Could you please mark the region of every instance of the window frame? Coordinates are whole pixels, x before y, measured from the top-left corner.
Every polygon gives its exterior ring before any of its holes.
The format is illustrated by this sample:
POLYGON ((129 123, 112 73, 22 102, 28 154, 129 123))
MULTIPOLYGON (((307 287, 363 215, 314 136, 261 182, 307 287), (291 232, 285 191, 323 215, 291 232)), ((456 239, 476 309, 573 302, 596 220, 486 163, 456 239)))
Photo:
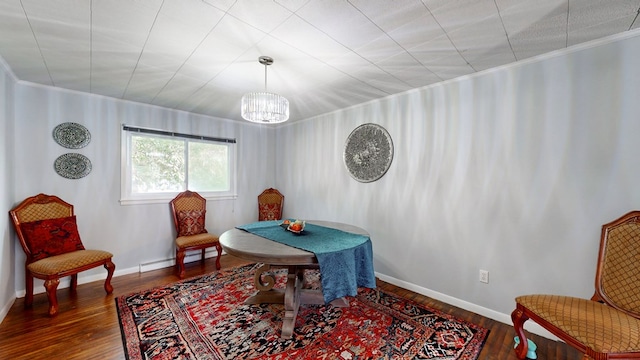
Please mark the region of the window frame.
MULTIPOLYGON (((153 204, 162 203, 166 203, 174 198, 180 193, 180 191, 155 193, 135 194, 131 192, 132 188, 132 177, 131 173, 132 167, 131 141, 132 137, 136 135, 160 138, 168 138, 184 140, 187 146, 191 141, 200 143, 207 142, 226 145, 228 149, 229 181, 229 190, 225 191, 198 191, 199 194, 208 200, 225 200, 237 198, 237 144, 236 139, 210 137, 198 135, 179 133, 156 129, 144 128, 122 124, 121 131, 121 192, 120 201, 121 205, 153 204)), ((184 178, 188 180, 187 173, 184 178)), ((186 169, 188 169, 188 159, 186 169)))

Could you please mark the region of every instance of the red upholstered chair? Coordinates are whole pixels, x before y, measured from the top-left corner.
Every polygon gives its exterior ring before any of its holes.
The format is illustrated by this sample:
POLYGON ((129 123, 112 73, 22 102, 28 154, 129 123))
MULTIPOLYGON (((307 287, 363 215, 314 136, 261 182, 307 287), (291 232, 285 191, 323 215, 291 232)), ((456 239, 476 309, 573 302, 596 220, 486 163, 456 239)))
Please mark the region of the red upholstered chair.
POLYGON ((280 220, 282 217, 282 212, 284 200, 284 196, 277 190, 273 188, 268 188, 261 193, 258 197, 258 221, 273 220, 280 220))
POLYGON ((640 359, 640 211, 634 211, 602 226, 600 247, 595 280, 595 292, 590 300, 572 297, 555 295, 530 295, 516 297, 516 308, 511 315, 516 333, 520 340, 515 353, 520 360, 526 358, 528 342, 523 327, 526 320, 531 319, 568 344, 585 354, 584 359, 640 359))
POLYGON ((177 232, 177 236, 175 241, 176 247, 176 264, 178 268, 178 275, 181 280, 185 274, 184 259, 187 251, 194 250, 201 250, 201 261, 204 261, 206 248, 213 247, 217 248, 216 269, 221 269, 220 260, 222 248, 219 242, 218 236, 208 233, 205 227, 206 199, 197 193, 187 190, 177 195, 170 203, 175 227, 177 232))
POLYGON ((26 291, 25 302, 25 307, 31 307, 33 302, 33 278, 43 279, 49 302, 49 315, 54 316, 58 311, 58 305, 56 292, 61 277, 71 276, 70 290, 75 292, 77 285, 77 273, 100 266, 104 266, 108 273, 103 287, 108 295, 114 290, 110 283, 115 269, 112 259, 113 254, 100 250, 85 250, 77 230, 76 219, 72 205, 55 196, 40 194, 26 199, 9 212, 22 247, 26 255, 25 268, 26 291))

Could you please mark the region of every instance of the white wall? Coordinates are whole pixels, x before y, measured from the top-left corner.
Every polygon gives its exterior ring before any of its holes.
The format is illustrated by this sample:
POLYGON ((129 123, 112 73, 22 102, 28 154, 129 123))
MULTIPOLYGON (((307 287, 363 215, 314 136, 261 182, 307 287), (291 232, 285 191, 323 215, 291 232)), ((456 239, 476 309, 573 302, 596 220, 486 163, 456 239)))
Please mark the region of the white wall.
POLYGON ((590 297, 594 290, 593 285, 601 225, 640 207, 640 193, 635 186, 640 179, 640 116, 640 37, 636 31, 634 36, 618 37, 611 41, 583 47, 398 95, 279 128, 276 155, 287 162, 277 162, 277 186, 287 197, 286 216, 340 221, 356 224, 368 230, 372 236, 376 271, 391 281, 510 323, 508 315, 515 307, 514 297, 528 293, 551 293, 590 297), (395 155, 389 171, 375 183, 359 183, 351 178, 341 159, 346 138, 356 126, 370 122, 385 126, 394 141, 395 155), (490 271, 490 284, 479 283, 479 269, 490 271))
MULTIPOLYGON (((0 176, 0 206, 8 211, 14 204, 12 175, 14 161, 12 157, 13 149, 13 138, 5 134, 12 134, 13 124, 13 106, 15 78, 2 58, 0 58, 0 132, 3 140, 0 144, 0 168, 2 172, 0 176)), ((14 250, 16 245, 13 238, 13 232, 7 211, 4 216, 0 216, 0 320, 5 317, 15 298, 14 265, 14 250)))
MULTIPOLYGON (((19 82, 16 87, 15 130, 11 136, 16 139, 13 175, 15 199, 20 200, 39 193, 54 194, 74 205, 80 234, 85 247, 102 249, 113 252, 117 275, 138 271, 139 265, 172 258, 175 250, 173 244, 175 232, 168 204, 136 205, 120 206, 120 150, 121 124, 163 129, 184 133, 233 138, 237 138, 238 160, 238 199, 232 200, 208 201, 206 228, 213 233, 220 233, 239 224, 257 220, 256 196, 266 187, 274 186, 274 129, 270 128, 208 117, 104 97, 19 82), (52 130, 56 125, 69 121, 83 124, 91 133, 91 142, 83 149, 71 150, 58 145, 52 138, 52 130), (53 164, 57 157, 67 152, 80 152, 92 161, 92 172, 84 178, 73 180, 61 177, 54 170, 53 164)), ((16 289, 19 294, 24 291, 24 255, 18 246, 15 250, 16 289)), ((79 274, 79 282, 106 277, 106 272, 102 267, 79 274)), ((36 280, 36 287, 43 283, 36 280)))

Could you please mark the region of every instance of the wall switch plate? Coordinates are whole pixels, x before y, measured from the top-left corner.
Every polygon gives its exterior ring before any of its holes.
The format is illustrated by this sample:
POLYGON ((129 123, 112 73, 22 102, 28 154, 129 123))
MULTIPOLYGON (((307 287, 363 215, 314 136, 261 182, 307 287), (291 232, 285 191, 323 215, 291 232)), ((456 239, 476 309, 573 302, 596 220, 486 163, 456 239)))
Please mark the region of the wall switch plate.
POLYGON ((480 269, 482 270, 479 271, 479 281, 483 283, 489 283, 489 271, 480 269))

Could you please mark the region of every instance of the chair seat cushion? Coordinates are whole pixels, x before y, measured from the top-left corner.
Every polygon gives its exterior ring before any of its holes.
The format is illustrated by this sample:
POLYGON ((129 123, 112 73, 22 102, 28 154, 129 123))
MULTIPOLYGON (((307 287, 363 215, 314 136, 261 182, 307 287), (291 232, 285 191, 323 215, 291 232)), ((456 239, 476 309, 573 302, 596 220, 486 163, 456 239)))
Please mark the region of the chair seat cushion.
POLYGON ((202 245, 206 245, 208 244, 213 245, 219 242, 218 237, 212 234, 208 233, 204 233, 195 235, 187 236, 181 236, 176 239, 176 246, 179 248, 185 248, 202 245))
POLYGON ((79 250, 45 258, 34 262, 27 265, 27 267, 36 277, 43 276, 48 276, 65 273, 94 263, 98 263, 104 261, 113 257, 113 255, 107 251, 97 250, 79 250))
POLYGON ((591 300, 572 297, 552 295, 527 295, 516 298, 516 302, 565 332, 565 333, 598 353, 640 352, 640 320, 610 306, 591 300))

